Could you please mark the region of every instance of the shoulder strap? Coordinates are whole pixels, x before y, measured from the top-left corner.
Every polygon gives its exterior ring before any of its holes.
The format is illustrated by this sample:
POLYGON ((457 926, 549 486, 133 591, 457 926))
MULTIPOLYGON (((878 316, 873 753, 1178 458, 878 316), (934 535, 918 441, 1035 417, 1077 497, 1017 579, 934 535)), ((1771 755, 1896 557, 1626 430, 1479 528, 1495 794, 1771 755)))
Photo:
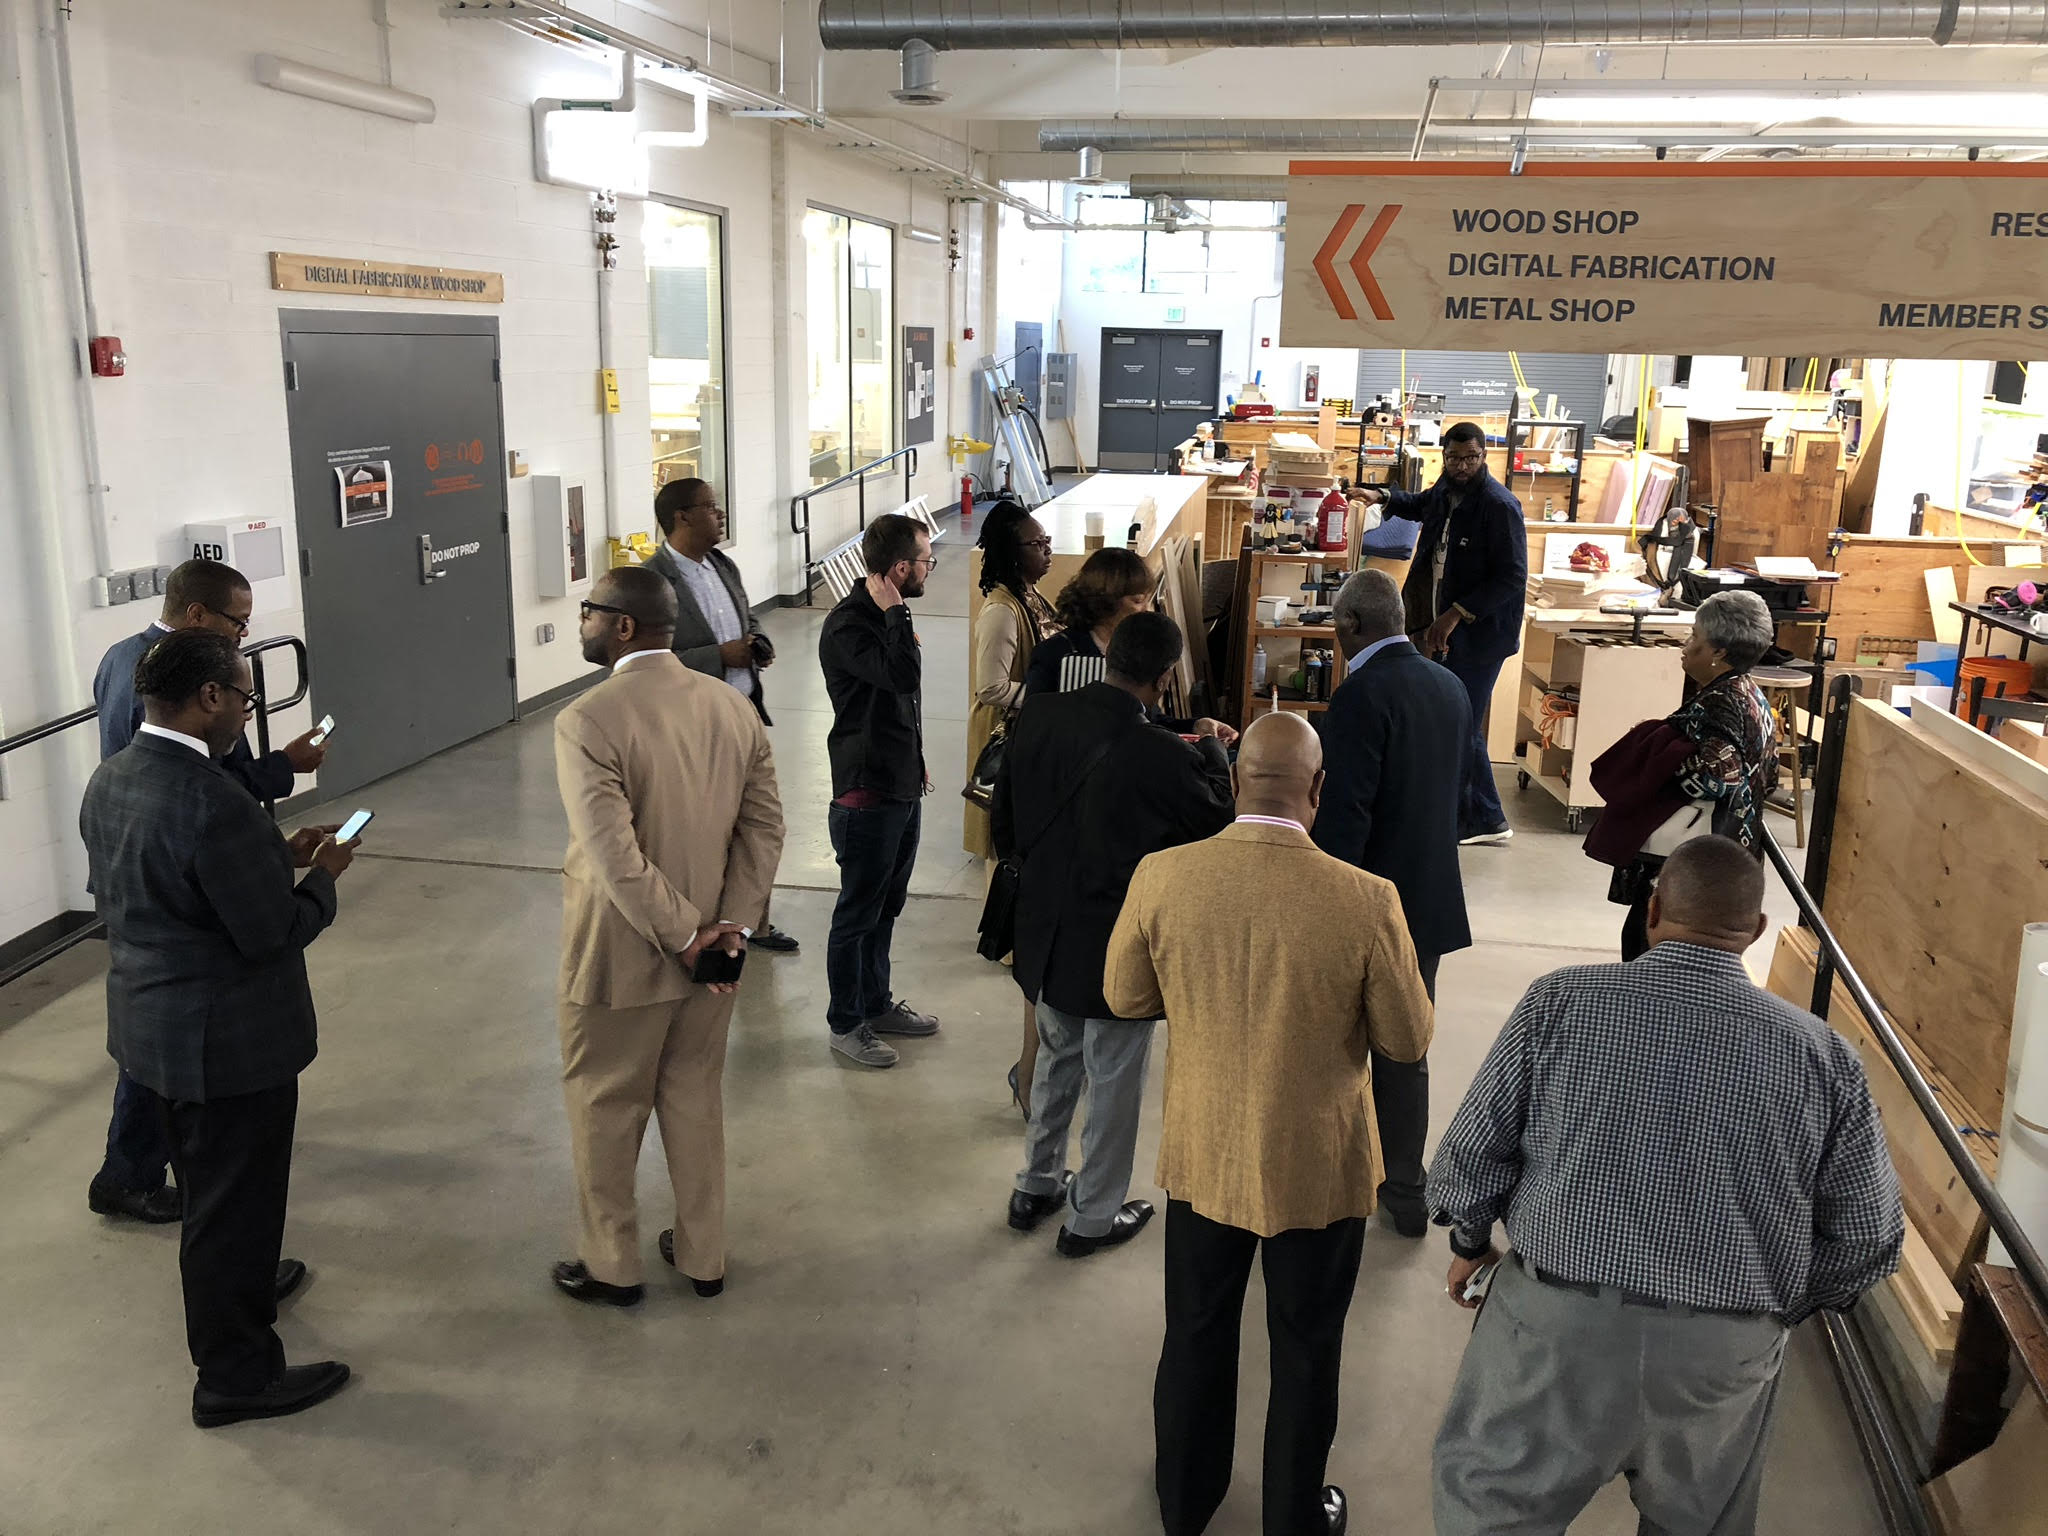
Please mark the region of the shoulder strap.
MULTIPOLYGON (((1092 749, 1078 772, 1045 820, 1028 841, 1035 844, 1048 833, 1076 798, 1081 790, 1112 749, 1130 736, 1135 727, 1128 728, 1103 740, 1092 749)), ((1147 723, 1141 718, 1139 727, 1147 723)))

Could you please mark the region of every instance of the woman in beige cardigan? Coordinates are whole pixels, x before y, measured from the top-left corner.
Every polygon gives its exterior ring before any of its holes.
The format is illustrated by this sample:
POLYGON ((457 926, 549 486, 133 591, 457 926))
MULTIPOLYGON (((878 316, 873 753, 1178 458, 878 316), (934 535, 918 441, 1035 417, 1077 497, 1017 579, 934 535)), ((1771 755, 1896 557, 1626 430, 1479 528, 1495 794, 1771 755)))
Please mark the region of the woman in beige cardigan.
MULTIPOLYGON (((968 724, 966 772, 970 775, 984 747, 999 726, 1014 717, 1024 699, 1026 670, 1035 646, 1058 626, 1052 610, 1035 586, 1050 568, 1051 540, 1039 523, 1016 502, 998 501, 986 516, 978 543, 982 553, 980 588, 984 598, 974 629, 972 662, 973 698, 968 724)), ((988 860, 995 857, 988 818, 978 806, 963 806, 963 845, 966 851, 988 860)), ((1025 1109, 1022 1084, 1029 1084, 1037 1047, 1036 1018, 1026 1009, 1023 1052, 1010 1080, 1013 1099, 1025 1109)))

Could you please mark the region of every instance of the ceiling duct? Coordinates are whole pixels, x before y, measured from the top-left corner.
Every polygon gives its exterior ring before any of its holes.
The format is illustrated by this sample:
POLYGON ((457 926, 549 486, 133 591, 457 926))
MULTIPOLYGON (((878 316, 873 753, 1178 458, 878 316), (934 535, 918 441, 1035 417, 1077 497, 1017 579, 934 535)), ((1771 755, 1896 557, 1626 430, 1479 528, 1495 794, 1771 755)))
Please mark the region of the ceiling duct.
POLYGON ((1075 183, 1083 185, 1101 185, 1105 179, 1102 168, 1102 151, 1091 144, 1077 145, 1077 166, 1075 175, 1071 178, 1075 183))
POLYGON ((1221 6, 1214 0, 1014 0, 998 6, 983 0, 820 0, 819 34, 826 49, 897 50, 914 37, 941 49, 1193 48, 1388 45, 1718 43, 1750 41, 1915 41, 1965 45, 2048 45, 2048 0, 1627 0, 1302 0, 1280 5, 1221 6))
POLYGON ((1355 119, 1249 120, 1245 119, 1049 120, 1039 128, 1040 151, 1067 151, 1091 147, 1106 152, 1154 151, 1303 153, 1308 152, 1388 153, 1407 157, 1416 134, 1413 120, 1355 119))
POLYGON ((1282 175, 1214 175, 1198 173, 1170 173, 1150 175, 1133 174, 1129 178, 1129 196, 1141 199, 1164 195, 1179 199, 1205 199, 1218 201, 1283 202, 1289 197, 1288 178, 1282 175))
POLYGON ((903 44, 900 53, 900 86, 889 94, 900 103, 915 106, 936 105, 946 100, 949 93, 937 87, 936 81, 935 50, 923 39, 911 38, 903 44))

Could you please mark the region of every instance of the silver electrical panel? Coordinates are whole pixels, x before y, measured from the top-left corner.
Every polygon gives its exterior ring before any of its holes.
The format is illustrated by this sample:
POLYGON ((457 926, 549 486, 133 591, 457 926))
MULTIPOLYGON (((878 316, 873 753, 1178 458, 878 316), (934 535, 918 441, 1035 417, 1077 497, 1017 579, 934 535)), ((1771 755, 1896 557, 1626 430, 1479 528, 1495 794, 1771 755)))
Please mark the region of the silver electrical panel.
POLYGON ((1069 352, 1051 352, 1044 355, 1044 415, 1047 420, 1071 420, 1073 382, 1077 373, 1076 354, 1069 352))

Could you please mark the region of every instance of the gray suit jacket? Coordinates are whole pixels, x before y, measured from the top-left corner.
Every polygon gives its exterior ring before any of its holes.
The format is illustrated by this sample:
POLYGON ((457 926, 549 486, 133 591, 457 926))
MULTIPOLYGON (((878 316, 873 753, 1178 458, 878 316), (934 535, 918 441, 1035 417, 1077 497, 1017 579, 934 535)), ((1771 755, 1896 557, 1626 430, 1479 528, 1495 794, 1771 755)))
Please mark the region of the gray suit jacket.
MULTIPOLYGON (((687 667, 723 681, 726 669, 718 654, 718 643, 682 572, 672 548, 665 540, 647 565, 669 581, 677 596, 678 620, 671 647, 687 667)), ((742 620, 745 636, 772 656, 774 651, 751 610, 736 564, 715 547, 706 559, 721 578, 742 620)), ((759 665, 751 667, 754 683, 753 702, 764 723, 772 723, 766 711, 759 665)))
POLYGON ((86 789, 79 819, 99 911, 108 928, 108 1051, 131 1077, 170 1100, 204 1102, 286 1085, 315 1058, 316 1026, 303 952, 337 913, 333 877, 316 869, 297 880, 287 842, 261 806, 221 766, 178 742, 142 734, 100 765, 86 789))

